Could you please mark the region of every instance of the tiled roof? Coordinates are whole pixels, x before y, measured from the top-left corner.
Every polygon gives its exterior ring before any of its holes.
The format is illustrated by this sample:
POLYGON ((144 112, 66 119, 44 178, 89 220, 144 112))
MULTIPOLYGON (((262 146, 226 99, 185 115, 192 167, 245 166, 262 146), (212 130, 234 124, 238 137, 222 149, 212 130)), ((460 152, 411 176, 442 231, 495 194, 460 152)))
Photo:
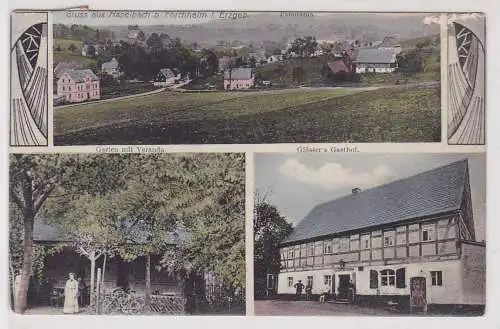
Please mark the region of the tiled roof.
POLYGON ((50 225, 46 223, 43 219, 36 218, 34 222, 34 236, 33 240, 36 242, 63 242, 67 240, 61 230, 55 225, 50 225))
POLYGON ((380 47, 395 47, 400 45, 400 44, 397 38, 393 36, 387 36, 386 38, 385 36, 382 42, 379 46, 380 47))
POLYGON ((460 209, 468 165, 467 160, 462 160, 406 178, 360 192, 342 197, 316 206, 297 226, 293 231, 282 243, 295 242, 350 231, 359 230, 370 227, 430 216, 460 209))
POLYGON ((231 70, 232 71, 226 70, 224 74, 224 79, 227 80, 231 78, 233 80, 248 80, 252 78, 252 69, 250 68, 235 68, 231 70))
POLYGON ((102 69, 114 69, 118 68, 119 64, 117 60, 113 57, 110 61, 106 62, 105 61, 102 65, 102 69))
MULTIPOLYGON (((63 230, 59 228, 56 224, 48 224, 44 219, 36 218, 34 222, 34 241, 39 243, 44 242, 54 243, 61 242, 71 242, 71 239, 67 237, 63 230)), ((165 243, 168 244, 175 245, 182 241, 186 239, 188 235, 185 228, 181 227, 178 227, 175 232, 165 232, 165 243)), ((132 233, 135 237, 134 241, 139 244, 147 242, 147 237, 145 233, 144 235, 145 230, 136 230, 137 234, 132 233)))
POLYGON ((335 74, 335 73, 342 72, 340 71, 348 72, 349 70, 342 59, 336 59, 338 60, 331 61, 327 63, 328 66, 331 72, 335 74))
POLYGON ((95 75, 93 71, 89 69, 83 69, 81 70, 70 70, 66 71, 73 80, 75 80, 75 82, 84 82, 84 77, 85 79, 86 75, 90 75, 92 81, 96 81, 100 79, 95 75))
POLYGON ((167 68, 162 68, 164 69, 160 69, 160 73, 166 78, 171 78, 175 77, 175 75, 171 69, 167 68))
POLYGON ((355 62, 358 63, 377 63, 381 64, 386 63, 394 63, 396 60, 396 56, 395 52, 391 49, 367 48, 362 48, 358 50, 355 62))

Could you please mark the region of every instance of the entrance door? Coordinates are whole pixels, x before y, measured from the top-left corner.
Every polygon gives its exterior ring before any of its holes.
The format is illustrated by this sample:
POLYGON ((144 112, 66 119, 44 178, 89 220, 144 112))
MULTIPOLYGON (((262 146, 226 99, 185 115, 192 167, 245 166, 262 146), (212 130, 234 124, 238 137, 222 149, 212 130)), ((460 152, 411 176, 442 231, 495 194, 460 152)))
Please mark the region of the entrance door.
POLYGON ((336 279, 335 273, 332 273, 331 291, 331 293, 335 295, 336 291, 336 282, 335 277, 336 279))
POLYGON ((349 296, 349 289, 350 275, 348 274, 346 275, 338 275, 339 279, 338 296, 339 299, 343 299, 347 300, 349 296))
POLYGON ((116 281, 117 287, 118 287, 124 288, 122 289, 127 290, 129 289, 129 281, 130 263, 119 259, 117 263, 117 283, 116 281))
POLYGON ((413 309, 420 309, 426 312, 426 305, 427 307, 426 298, 426 281, 425 277, 411 277, 410 280, 410 307, 413 311, 413 309))

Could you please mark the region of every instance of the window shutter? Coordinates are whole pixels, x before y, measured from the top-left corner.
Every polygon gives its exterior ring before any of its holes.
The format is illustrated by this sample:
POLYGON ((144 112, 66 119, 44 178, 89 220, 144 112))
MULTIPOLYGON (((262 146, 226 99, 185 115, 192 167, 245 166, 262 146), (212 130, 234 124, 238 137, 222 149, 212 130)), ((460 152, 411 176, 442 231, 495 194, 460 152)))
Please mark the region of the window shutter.
POLYGON ((378 288, 378 272, 374 270, 370 270, 370 289, 374 289, 378 288))
POLYGON ((404 288, 406 287, 406 283, 405 268, 401 268, 396 270, 396 288, 404 288))

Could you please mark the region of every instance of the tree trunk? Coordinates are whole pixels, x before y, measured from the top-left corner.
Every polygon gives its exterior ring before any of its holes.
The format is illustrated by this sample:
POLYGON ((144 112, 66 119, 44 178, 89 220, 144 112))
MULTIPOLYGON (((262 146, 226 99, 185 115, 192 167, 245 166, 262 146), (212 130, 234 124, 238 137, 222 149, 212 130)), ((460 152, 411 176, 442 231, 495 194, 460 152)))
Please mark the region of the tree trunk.
POLYGON ((92 252, 89 256, 91 263, 90 283, 90 303, 93 307, 95 304, 95 293, 94 289, 95 279, 95 265, 96 261, 95 256, 95 252, 92 252))
POLYGON ((24 212, 24 250, 22 271, 19 285, 15 291, 14 302, 14 309, 16 313, 24 313, 27 308, 27 297, 32 267, 34 249, 33 244, 34 214, 35 215, 34 209, 32 203, 27 200, 24 212))
POLYGON ((148 305, 150 304, 151 288, 151 258, 150 254, 148 254, 146 260, 146 281, 145 283, 146 287, 145 292, 145 304, 148 305))
POLYGON ((107 255, 105 252, 104 257, 102 271, 102 280, 101 278, 102 283, 101 290, 102 294, 100 295, 104 296, 104 290, 105 274, 107 259, 107 255))

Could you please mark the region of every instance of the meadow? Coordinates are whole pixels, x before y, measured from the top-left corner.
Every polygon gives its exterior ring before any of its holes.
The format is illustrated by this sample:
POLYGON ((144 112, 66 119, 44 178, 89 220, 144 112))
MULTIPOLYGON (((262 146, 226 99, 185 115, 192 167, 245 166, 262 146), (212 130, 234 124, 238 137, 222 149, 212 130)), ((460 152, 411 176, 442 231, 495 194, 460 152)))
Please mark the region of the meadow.
POLYGON ((290 143, 337 142, 440 142, 440 92, 438 87, 408 89, 402 87, 371 90, 359 88, 324 89, 311 91, 303 90, 286 90, 254 93, 246 92, 216 92, 194 93, 165 92, 123 100, 81 105, 55 110, 54 116, 55 144, 60 145, 118 144, 194 144, 217 143, 290 143))

